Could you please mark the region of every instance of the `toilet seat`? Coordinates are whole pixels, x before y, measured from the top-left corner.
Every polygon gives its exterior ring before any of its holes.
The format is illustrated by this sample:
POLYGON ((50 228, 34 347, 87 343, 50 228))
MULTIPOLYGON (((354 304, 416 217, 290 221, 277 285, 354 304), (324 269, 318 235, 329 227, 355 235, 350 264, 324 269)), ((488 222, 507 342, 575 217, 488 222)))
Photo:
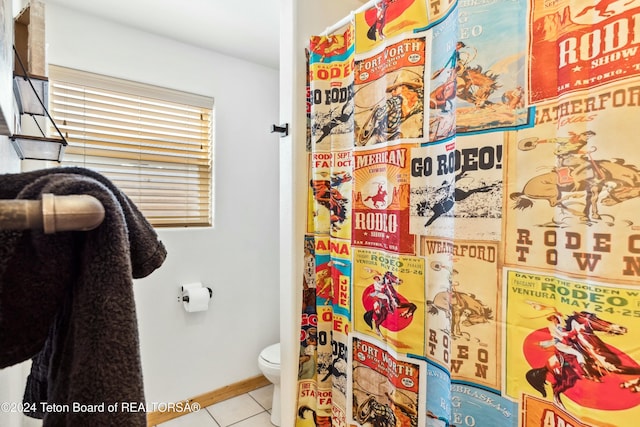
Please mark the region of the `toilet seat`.
POLYGON ((260 353, 260 357, 262 361, 270 365, 280 366, 280 344, 278 343, 267 347, 260 353))

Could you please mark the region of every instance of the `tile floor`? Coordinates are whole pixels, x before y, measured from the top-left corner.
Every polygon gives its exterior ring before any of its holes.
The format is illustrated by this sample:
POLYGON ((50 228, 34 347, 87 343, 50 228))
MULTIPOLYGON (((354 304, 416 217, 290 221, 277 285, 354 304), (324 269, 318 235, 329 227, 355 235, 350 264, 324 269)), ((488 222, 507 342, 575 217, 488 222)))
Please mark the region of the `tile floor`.
POLYGON ((182 416, 156 426, 159 427, 273 427, 270 421, 271 406, 271 402, 273 390, 273 385, 268 385, 250 392, 215 404, 202 409, 197 412, 182 416))

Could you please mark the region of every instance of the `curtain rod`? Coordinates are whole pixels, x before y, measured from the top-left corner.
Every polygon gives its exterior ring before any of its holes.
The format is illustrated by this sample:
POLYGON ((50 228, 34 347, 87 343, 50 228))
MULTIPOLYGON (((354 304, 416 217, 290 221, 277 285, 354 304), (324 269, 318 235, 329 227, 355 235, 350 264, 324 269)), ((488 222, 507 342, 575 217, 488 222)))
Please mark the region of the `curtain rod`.
POLYGON ((368 9, 383 0, 369 0, 368 2, 354 11, 352 11, 345 17, 336 23, 326 28, 325 31, 320 34, 322 36, 326 36, 334 31, 347 24, 352 18, 352 16, 363 11, 368 9))

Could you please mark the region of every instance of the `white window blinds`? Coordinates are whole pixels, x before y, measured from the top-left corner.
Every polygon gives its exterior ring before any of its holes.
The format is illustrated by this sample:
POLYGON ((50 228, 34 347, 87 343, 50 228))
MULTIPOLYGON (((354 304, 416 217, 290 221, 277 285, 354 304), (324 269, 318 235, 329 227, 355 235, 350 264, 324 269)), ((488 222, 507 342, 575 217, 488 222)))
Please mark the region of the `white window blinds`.
POLYGON ((213 99, 205 97, 51 65, 49 69, 50 93, 50 113, 68 142, 62 165, 67 166, 81 166, 100 172, 127 194, 153 226, 207 226, 212 224, 212 155, 213 99))

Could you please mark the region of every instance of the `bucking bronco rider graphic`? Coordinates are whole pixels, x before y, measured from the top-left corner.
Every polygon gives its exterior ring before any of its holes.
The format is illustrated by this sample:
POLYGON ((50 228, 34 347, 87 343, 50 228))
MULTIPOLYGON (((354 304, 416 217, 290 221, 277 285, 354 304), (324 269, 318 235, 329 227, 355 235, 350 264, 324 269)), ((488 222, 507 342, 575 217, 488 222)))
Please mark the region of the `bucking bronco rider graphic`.
POLYGON ((596 135, 592 130, 579 133, 569 132, 569 136, 565 137, 551 138, 539 140, 538 138, 529 138, 521 141, 519 146, 521 150, 527 151, 535 148, 537 144, 549 143, 556 144, 554 154, 557 159, 557 165, 555 169, 558 176, 558 184, 562 186, 575 183, 575 178, 589 169, 592 171, 592 176, 587 178, 592 181, 596 181, 602 178, 598 172, 597 166, 588 155, 596 149, 584 150, 590 138, 596 135))
MULTIPOLYGON (((586 375, 587 370, 585 365, 586 361, 584 355, 570 344, 576 339, 578 332, 576 329, 568 330, 563 327, 563 318, 558 312, 547 317, 550 322, 548 329, 551 336, 551 340, 542 341, 538 344, 543 348, 555 347, 558 351, 575 356, 582 371, 577 374, 586 375)), ((561 375, 560 366, 554 366, 554 373, 559 376, 561 375)))
POLYGON ((442 68, 438 70, 432 75, 432 79, 436 78, 446 69, 450 69, 454 71, 459 75, 462 71, 462 70, 466 64, 466 61, 461 61, 461 57, 460 50, 466 48, 466 44, 461 41, 456 42, 456 47, 452 54, 442 68))
POLYGON ((378 274, 372 279, 374 280, 372 284, 373 290, 370 294, 370 296, 378 300, 374 303, 374 310, 379 311, 379 306, 382 302, 390 311, 396 310, 397 304, 390 291, 387 284, 383 283, 382 277, 378 274))
MULTIPOLYGON (((586 156, 590 151, 583 150, 591 137, 595 136, 595 132, 591 131, 587 131, 579 134, 571 132, 569 138, 560 139, 556 139, 557 147, 554 152, 558 160, 558 166, 556 170, 559 176, 559 184, 573 182, 573 177, 578 176, 588 168, 594 166, 586 156), (568 178, 566 174, 570 175, 568 178)), ((595 172, 590 179, 598 180, 599 176, 595 172)))

